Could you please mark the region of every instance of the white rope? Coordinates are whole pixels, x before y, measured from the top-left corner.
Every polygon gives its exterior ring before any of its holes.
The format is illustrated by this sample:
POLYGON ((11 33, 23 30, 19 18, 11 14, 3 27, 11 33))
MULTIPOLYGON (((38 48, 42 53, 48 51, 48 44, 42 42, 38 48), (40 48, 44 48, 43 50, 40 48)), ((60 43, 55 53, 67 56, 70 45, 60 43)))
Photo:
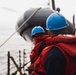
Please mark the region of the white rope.
POLYGON ((12 37, 18 30, 26 24, 26 22, 30 20, 33 16, 40 8, 37 9, 27 18, 17 30, 5 41, 4 42, 4 43, 0 45, 0 48, 12 37))

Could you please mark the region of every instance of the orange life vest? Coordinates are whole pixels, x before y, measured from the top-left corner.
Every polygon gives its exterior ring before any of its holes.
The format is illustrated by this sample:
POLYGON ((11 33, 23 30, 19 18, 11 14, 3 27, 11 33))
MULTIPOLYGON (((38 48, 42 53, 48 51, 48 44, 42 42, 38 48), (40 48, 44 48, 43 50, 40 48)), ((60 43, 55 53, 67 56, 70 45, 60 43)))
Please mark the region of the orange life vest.
POLYGON ((39 56, 39 57, 34 64, 34 70, 35 72, 31 75, 38 75, 38 73, 42 73, 42 74, 46 75, 46 69, 45 71, 44 66, 48 56, 48 54, 52 49, 53 45, 54 46, 60 49, 64 56, 65 56, 67 64, 66 66, 66 70, 65 75, 76 75, 76 36, 70 36, 72 37, 64 36, 56 36, 52 38, 51 37, 50 43, 51 45, 47 47, 42 51, 41 56, 39 56))

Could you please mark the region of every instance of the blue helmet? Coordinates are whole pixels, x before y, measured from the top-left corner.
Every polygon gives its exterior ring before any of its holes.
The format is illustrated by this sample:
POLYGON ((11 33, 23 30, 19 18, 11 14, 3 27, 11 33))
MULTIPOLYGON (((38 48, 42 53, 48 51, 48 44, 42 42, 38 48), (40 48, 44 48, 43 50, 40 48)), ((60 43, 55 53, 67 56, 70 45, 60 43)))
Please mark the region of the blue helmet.
POLYGON ((46 25, 46 30, 60 30, 64 28, 67 28, 69 26, 65 18, 65 17, 58 13, 54 13, 52 14, 47 18, 46 25))
POLYGON ((35 26, 32 30, 31 35, 33 36, 40 33, 45 33, 45 30, 40 26, 35 26))

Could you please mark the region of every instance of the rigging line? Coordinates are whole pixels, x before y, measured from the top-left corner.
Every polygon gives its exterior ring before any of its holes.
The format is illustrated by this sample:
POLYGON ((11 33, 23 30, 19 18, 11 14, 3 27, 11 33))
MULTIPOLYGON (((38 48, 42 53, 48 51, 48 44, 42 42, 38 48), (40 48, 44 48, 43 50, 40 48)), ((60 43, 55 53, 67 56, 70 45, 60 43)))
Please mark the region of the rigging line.
POLYGON ((40 9, 42 9, 40 8, 42 7, 38 8, 27 18, 17 30, 5 41, 4 42, 4 43, 0 45, 0 48, 12 37, 19 29, 25 25, 23 24, 27 24, 25 23, 30 20, 33 16, 33 14, 34 16, 36 12, 40 9))

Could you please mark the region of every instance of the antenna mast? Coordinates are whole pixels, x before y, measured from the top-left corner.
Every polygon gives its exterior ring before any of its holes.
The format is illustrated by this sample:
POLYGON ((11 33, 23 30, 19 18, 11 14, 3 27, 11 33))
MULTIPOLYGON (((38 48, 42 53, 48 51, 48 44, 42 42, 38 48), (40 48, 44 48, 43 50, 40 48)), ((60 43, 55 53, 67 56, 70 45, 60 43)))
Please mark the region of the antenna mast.
POLYGON ((55 10, 55 0, 51 0, 51 3, 50 0, 48 0, 48 6, 50 7, 52 3, 52 9, 55 10))
POLYGON ((52 9, 55 10, 55 0, 51 0, 52 2, 52 9))

